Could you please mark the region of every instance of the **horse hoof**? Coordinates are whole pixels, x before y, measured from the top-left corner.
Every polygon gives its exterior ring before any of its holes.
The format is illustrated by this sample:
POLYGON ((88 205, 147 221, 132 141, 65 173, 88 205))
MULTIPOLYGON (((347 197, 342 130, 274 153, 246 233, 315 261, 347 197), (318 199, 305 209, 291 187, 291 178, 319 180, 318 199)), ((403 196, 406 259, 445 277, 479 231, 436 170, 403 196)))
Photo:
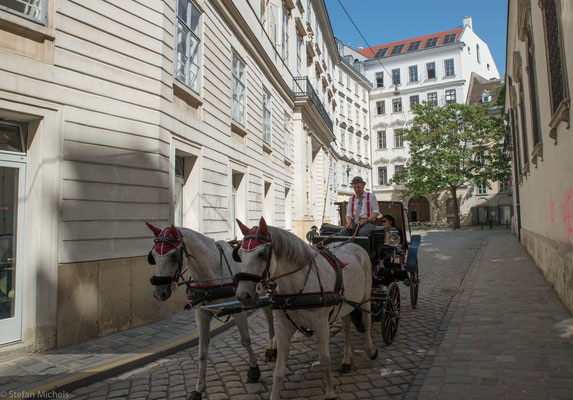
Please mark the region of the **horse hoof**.
POLYGON ((349 373, 351 370, 351 364, 341 364, 341 367, 340 372, 343 374, 349 373))
POLYGON ((378 350, 376 348, 375 351, 373 355, 368 357, 372 360, 375 360, 377 358, 378 354, 378 350))
POLYGON ((260 370, 258 366, 254 367, 250 367, 248 371, 247 378, 247 383, 253 383, 258 382, 259 379, 261 375, 260 370))
POLYGON ((272 361, 276 361, 277 353, 277 349, 267 349, 264 356, 264 360, 265 362, 272 361))
POLYGON ((193 391, 189 397, 188 396, 188 400, 201 400, 202 398, 202 396, 200 392, 193 391))

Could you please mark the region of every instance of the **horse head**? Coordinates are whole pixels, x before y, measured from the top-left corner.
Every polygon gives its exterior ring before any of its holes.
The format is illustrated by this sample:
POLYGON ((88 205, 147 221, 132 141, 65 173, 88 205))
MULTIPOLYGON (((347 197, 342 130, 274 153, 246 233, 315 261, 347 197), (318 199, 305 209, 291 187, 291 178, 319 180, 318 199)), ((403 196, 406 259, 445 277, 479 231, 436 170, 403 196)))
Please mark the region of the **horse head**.
POLYGON ((161 301, 167 300, 175 289, 181 272, 185 247, 183 240, 183 234, 179 229, 172 225, 162 230, 147 222, 145 223, 154 234, 155 238, 153 247, 148 254, 148 263, 151 265, 157 265, 156 274, 151 277, 150 281, 153 286, 153 297, 161 301))
POLYGON ((236 294, 237 299, 247 306, 252 306, 256 304, 258 299, 257 288, 257 284, 263 282, 275 274, 276 262, 272 249, 271 235, 265 220, 262 216, 258 225, 250 229, 240 221, 236 220, 244 236, 244 239, 238 252, 242 263, 242 271, 234 276, 238 283, 236 294))

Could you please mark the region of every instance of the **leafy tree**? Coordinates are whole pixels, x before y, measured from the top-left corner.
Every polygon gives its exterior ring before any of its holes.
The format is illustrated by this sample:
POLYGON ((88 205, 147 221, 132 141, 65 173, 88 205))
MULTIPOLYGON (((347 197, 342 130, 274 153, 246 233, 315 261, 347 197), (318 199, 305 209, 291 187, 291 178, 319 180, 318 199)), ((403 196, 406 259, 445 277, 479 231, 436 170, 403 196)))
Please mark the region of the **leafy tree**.
POLYGON ((476 185, 486 185, 491 188, 490 182, 504 180, 509 176, 510 166, 508 159, 502 148, 505 131, 502 120, 488 115, 486 108, 479 106, 470 106, 462 104, 449 104, 443 107, 434 106, 430 103, 413 105, 414 120, 413 127, 404 131, 404 140, 409 143, 411 159, 400 173, 392 179, 393 183, 405 184, 406 193, 414 197, 443 190, 449 190, 453 201, 454 215, 454 228, 460 228, 457 191, 462 185, 472 182, 476 185))

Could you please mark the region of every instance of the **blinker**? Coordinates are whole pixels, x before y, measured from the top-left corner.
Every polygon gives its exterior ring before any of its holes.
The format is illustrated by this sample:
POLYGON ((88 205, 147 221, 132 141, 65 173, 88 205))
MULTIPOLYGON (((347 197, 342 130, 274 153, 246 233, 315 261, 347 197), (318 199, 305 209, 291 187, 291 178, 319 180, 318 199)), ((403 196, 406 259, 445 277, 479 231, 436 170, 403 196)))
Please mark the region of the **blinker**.
POLYGON ((153 265, 157 264, 156 263, 152 253, 152 249, 148 254, 148 260, 147 258, 148 264, 153 265))

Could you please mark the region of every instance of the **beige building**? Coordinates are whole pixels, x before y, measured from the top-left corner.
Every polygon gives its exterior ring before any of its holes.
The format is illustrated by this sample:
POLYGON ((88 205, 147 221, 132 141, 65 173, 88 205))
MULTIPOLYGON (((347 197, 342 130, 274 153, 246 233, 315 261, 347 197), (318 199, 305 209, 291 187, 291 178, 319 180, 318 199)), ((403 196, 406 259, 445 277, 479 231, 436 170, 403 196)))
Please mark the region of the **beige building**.
POLYGON ((337 193, 328 187, 327 176, 334 159, 333 117, 335 108, 334 67, 340 60, 323 0, 234 0, 166 0, 85 3, 69 0, 48 0, 40 2, 4 2, 0 9, 0 167, 2 176, 0 250, 0 342, 4 354, 66 346, 157 320, 181 309, 186 295, 178 290, 176 299, 162 304, 152 299, 149 278, 154 272, 144 258, 152 244, 152 235, 143 222, 148 221, 160 227, 173 223, 191 228, 218 240, 237 236, 235 217, 253 225, 263 215, 269 223, 302 234, 325 215, 337 215, 331 208, 337 193))
MULTIPOLYGON (((341 61, 336 67, 335 74, 338 103, 335 120, 336 150, 337 157, 336 176, 336 185, 338 197, 338 201, 346 201, 354 193, 350 182, 354 176, 361 176, 367 182, 366 190, 371 192, 373 185, 371 176, 370 139, 370 128, 369 97, 372 86, 363 74, 364 72, 363 56, 349 47, 344 45, 339 40, 338 45, 341 61)), ((342 225, 346 221, 339 221, 342 225)))
POLYGON ((566 0, 510 0, 508 6, 508 21, 506 66, 506 111, 509 116, 510 135, 513 143, 513 167, 515 214, 513 225, 516 234, 532 256, 547 280, 568 308, 573 311, 573 158, 570 153, 573 148, 573 136, 570 124, 571 93, 573 73, 573 4, 566 0))

